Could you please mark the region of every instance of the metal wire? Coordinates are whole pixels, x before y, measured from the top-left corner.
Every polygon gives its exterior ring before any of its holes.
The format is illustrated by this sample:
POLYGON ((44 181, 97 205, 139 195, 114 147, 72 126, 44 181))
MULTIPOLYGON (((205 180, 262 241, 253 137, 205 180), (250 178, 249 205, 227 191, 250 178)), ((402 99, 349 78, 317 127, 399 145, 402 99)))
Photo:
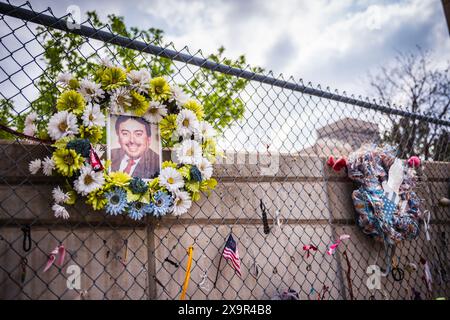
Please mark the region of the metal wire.
MULTIPOLYGON (((81 203, 72 208, 70 220, 56 220, 51 213, 51 190, 57 181, 47 177, 29 175, 27 162, 51 152, 46 144, 26 142, 19 137, 0 143, 2 163, 0 167, 0 299, 178 299, 181 293, 187 261, 186 249, 193 244, 194 252, 191 281, 187 293, 188 299, 270 299, 291 289, 298 293, 300 299, 411 299, 419 295, 426 300, 450 294, 448 262, 449 210, 438 203, 440 198, 449 196, 449 173, 448 142, 437 147, 442 155, 420 173, 418 191, 431 215, 429 226, 430 241, 425 240, 425 231, 417 240, 403 243, 396 251, 397 264, 405 270, 403 279, 399 282, 390 275, 382 280, 381 290, 371 290, 367 285, 368 265, 382 264, 383 248, 363 235, 355 225, 351 195, 354 185, 342 175, 331 172, 325 165, 326 155, 338 153, 344 155, 366 142, 381 142, 381 134, 403 118, 434 126, 434 132, 447 130, 449 119, 408 112, 401 107, 384 106, 368 99, 350 97, 281 77, 255 73, 248 67, 240 69, 207 59, 200 51, 192 55, 187 48, 178 51, 171 45, 164 46, 113 34, 109 27, 95 28, 90 21, 82 22, 80 29, 68 29, 65 17, 55 17, 49 9, 36 13, 28 2, 21 6, 0 2, 0 72, 0 97, 12 104, 11 112, 16 115, 24 113, 40 93, 36 85, 41 77, 46 77, 46 65, 42 61, 45 47, 39 40, 44 32, 58 42, 53 30, 80 35, 82 42, 73 50, 90 62, 113 47, 133 49, 137 58, 149 63, 159 56, 173 61, 172 82, 188 83, 205 70, 230 75, 229 83, 239 78, 247 81, 244 89, 235 94, 246 107, 243 118, 227 128, 218 144, 226 151, 227 159, 214 168, 219 187, 193 207, 188 215, 179 217, 151 218, 138 222, 122 217, 112 218, 103 213, 90 211, 81 203), (222 261, 217 286, 213 286, 223 246, 230 231, 234 234, 240 251, 243 269, 242 279, 222 261), (63 244, 68 252, 65 264, 42 273, 49 253, 58 244, 63 244), (74 290, 66 285, 71 264, 81 268, 81 288, 74 290), (324 254, 328 247, 344 232, 352 236, 331 256, 324 254), (429 262, 433 278, 432 291, 428 290, 420 257, 429 262), (31 246, 28 252, 22 245, 30 240, 20 231, 24 228, 31 231, 31 246), (303 245, 311 246, 319 250, 305 252, 303 245), (274 173, 268 170, 275 159, 277 163, 274 173), (36 26, 44 27, 44 31, 37 31, 36 26)), ((208 99, 208 88, 202 88, 201 99, 208 99)), ((409 140, 407 131, 400 139, 406 145, 409 140)))

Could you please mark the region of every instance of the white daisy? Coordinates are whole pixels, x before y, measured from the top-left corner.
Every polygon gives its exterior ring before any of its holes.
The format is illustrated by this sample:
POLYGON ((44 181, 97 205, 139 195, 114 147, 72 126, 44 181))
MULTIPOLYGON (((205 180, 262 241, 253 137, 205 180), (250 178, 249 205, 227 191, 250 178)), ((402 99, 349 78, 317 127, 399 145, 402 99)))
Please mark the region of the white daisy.
POLYGON ((156 101, 151 101, 148 109, 144 115, 143 117, 149 122, 152 123, 159 123, 167 114, 167 110, 166 106, 156 101))
POLYGON ((37 118, 38 116, 36 112, 34 111, 33 111, 27 115, 25 121, 25 125, 29 125, 34 124, 34 122, 37 118))
POLYGON ((82 117, 83 123, 84 126, 88 127, 101 126, 101 127, 105 126, 105 117, 103 113, 100 109, 100 105, 87 105, 85 109, 82 117))
POLYGON ((173 193, 175 197, 172 209, 172 213, 176 216, 178 216, 186 213, 191 206, 192 204, 191 198, 188 192, 182 191, 177 191, 173 193))
POLYGON ((57 140, 63 137, 67 136, 71 136, 77 134, 78 130, 77 119, 75 115, 67 111, 60 111, 52 116, 49 121, 47 129, 49 135, 52 139, 57 140))
POLYGON ((31 174, 36 174, 40 169, 42 165, 42 161, 39 159, 34 159, 36 160, 32 160, 29 164, 29 170, 31 174))
POLYGON ((168 167, 161 170, 159 178, 159 184, 165 187, 170 191, 175 191, 183 187, 184 185, 184 181, 182 175, 175 169, 171 167, 168 167))
POLYGON ((201 172, 203 180, 207 180, 211 178, 213 172, 213 168, 211 162, 207 159, 203 157, 201 159, 196 165, 200 172, 201 172))
POLYGON ((25 135, 30 136, 34 136, 37 131, 37 126, 33 123, 28 123, 30 124, 25 124, 25 126, 23 132, 25 135))
POLYGON ((103 185, 105 181, 104 177, 103 172, 96 172, 89 166, 83 166, 80 171, 80 175, 76 181, 75 179, 74 185, 74 189, 79 193, 84 196, 93 191, 99 188, 103 185))
POLYGON ((89 102, 93 101, 97 103, 102 99, 104 98, 104 93, 105 93, 103 89, 101 89, 101 84, 97 83, 94 82, 88 79, 82 79, 80 83, 80 87, 78 91, 79 93, 83 95, 84 99, 89 103, 89 102))
POLYGON ((131 87, 139 93, 148 93, 148 87, 151 76, 149 72, 144 69, 140 69, 142 70, 134 70, 130 71, 127 75, 127 79, 129 80, 131 87))
POLYGON ((178 106, 181 106, 185 104, 189 99, 188 95, 186 95, 182 88, 176 85, 173 85, 172 87, 171 85, 172 95, 171 101, 175 100, 178 106))
POLYGON ((189 164, 195 164, 199 162, 200 162, 202 155, 202 151, 201 147, 197 141, 191 140, 184 140, 181 144, 177 146, 176 151, 176 155, 178 163, 189 164))
POLYGON ((213 126, 209 123, 205 121, 201 121, 199 124, 199 131, 201 135, 203 138, 204 139, 212 138, 216 136, 216 131, 213 126))
POLYGON ((42 162, 43 171, 44 175, 49 176, 51 176, 53 171, 55 167, 55 164, 52 158, 47 156, 42 162))
POLYGON ((59 186, 57 186, 52 190, 53 198, 56 204, 59 204, 63 203, 69 199, 69 194, 64 192, 59 186))
POLYGON ((132 100, 128 90, 123 87, 119 87, 111 92, 110 103, 109 107, 111 112, 116 113, 124 113, 124 108, 130 106, 132 100))
POLYGON ((57 82, 62 83, 60 84, 68 85, 69 83, 74 77, 71 73, 65 72, 58 74, 57 78, 57 82))
POLYGON ((102 66, 107 67, 109 68, 114 66, 112 62, 109 58, 105 57, 101 58, 98 59, 98 64, 102 66))
POLYGON ((190 137, 198 128, 199 124, 196 116, 195 113, 190 110, 184 109, 182 110, 181 110, 177 117, 176 121, 177 127, 177 134, 185 138, 190 137))
POLYGON ((60 205, 55 203, 52 207, 52 210, 54 211, 54 215, 57 219, 58 218, 68 219, 70 216, 68 212, 65 207, 64 207, 60 205))

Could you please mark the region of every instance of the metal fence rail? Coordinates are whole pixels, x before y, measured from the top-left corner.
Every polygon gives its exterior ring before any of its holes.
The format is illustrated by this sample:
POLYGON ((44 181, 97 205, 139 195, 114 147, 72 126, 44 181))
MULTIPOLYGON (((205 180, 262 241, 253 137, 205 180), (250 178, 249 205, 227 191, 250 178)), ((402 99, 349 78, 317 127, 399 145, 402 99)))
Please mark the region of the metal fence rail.
MULTIPOLYGON (((91 21, 86 21, 77 29, 67 28, 67 17, 55 17, 50 10, 35 12, 29 4, 15 6, 9 3, 0 3, 0 89, 3 109, 7 108, 13 116, 1 120, 3 125, 11 125, 14 117, 28 112, 40 94, 38 80, 48 78, 43 35, 57 42, 66 34, 77 34, 78 45, 69 49, 91 62, 116 48, 132 49, 137 60, 150 64, 161 58, 172 60, 171 82, 187 84, 207 70, 231 76, 226 81, 230 84, 237 79, 245 79, 245 86, 233 96, 245 105, 243 117, 225 128, 219 142, 228 159, 214 167, 219 186, 209 197, 205 197, 183 217, 150 218, 137 222, 90 211, 82 204, 73 207, 69 221, 55 219, 51 212, 51 192, 56 180, 28 175, 28 161, 50 152, 49 146, 39 143, 31 144, 18 137, 0 143, 2 163, 0 167, 0 299, 179 299, 187 261, 186 247, 194 245, 194 258, 191 280, 187 295, 191 299, 268 299, 289 288, 299 293, 300 299, 410 299, 419 293, 423 299, 432 299, 450 294, 448 265, 449 209, 438 204, 440 198, 449 196, 450 172, 447 140, 435 146, 437 161, 426 163, 420 173, 419 193, 425 209, 431 211, 430 242, 422 231, 419 239, 404 243, 395 250, 395 263, 404 270, 404 278, 398 282, 390 275, 382 279, 382 290, 370 291, 366 284, 366 268, 373 263, 382 265, 383 247, 365 237, 355 224, 351 195, 354 185, 341 174, 334 173, 325 166, 326 156, 332 154, 346 155, 366 142, 380 143, 384 134, 403 118, 432 127, 430 134, 448 132, 450 120, 410 112, 400 107, 383 105, 367 99, 349 97, 273 75, 253 72, 250 67, 240 69, 207 59, 199 52, 191 54, 187 48, 177 51, 173 46, 129 38, 112 33, 109 26, 95 27, 91 21), (237 240, 244 273, 240 278, 223 261, 216 288, 213 284, 220 261, 220 253, 231 230, 237 240), (64 244, 68 252, 65 266, 42 273, 48 254, 57 244, 64 244), (71 264, 82 268, 81 290, 73 290, 66 287, 67 269, 71 264), (326 248, 342 233, 352 237, 342 244, 334 255, 325 255, 326 248), (263 163, 260 155, 276 155, 277 170, 273 175, 261 172, 272 163, 263 163), (426 285, 421 258, 429 263, 433 277, 431 291, 426 285), (261 203, 266 207, 271 231, 264 234, 261 203), (308 253, 302 246, 311 244, 319 249, 308 253), (277 210, 283 223, 279 229, 275 223, 277 210), (408 263, 414 263, 419 269, 408 271, 408 263), (28 229, 31 233, 31 248, 28 247, 28 229), (255 153, 258 162, 250 161, 255 153)), ((214 86, 205 87, 194 93, 204 104, 214 86)), ((399 142, 408 146, 408 133, 399 142)))

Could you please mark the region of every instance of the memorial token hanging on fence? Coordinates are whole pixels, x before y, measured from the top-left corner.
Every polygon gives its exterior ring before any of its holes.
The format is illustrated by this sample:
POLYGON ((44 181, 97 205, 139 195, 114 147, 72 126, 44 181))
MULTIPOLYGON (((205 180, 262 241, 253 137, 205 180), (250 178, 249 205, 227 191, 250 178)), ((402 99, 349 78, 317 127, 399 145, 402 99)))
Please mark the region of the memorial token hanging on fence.
POLYGON ((46 127, 46 135, 53 140, 53 153, 49 158, 31 160, 29 167, 31 173, 36 175, 41 169, 45 176, 62 176, 66 183, 53 189, 54 204, 52 208, 56 217, 69 218, 67 206, 75 203, 78 194, 95 210, 105 209, 107 214, 114 215, 124 214, 137 221, 146 216, 160 217, 167 214, 180 215, 186 213, 194 202, 200 200, 202 191, 209 193, 218 184, 212 177, 214 164, 219 154, 216 147, 216 129, 204 118, 204 107, 197 101, 188 97, 181 88, 170 84, 165 77, 151 77, 150 71, 126 69, 103 59, 85 79, 77 79, 73 74, 61 73, 56 80, 61 92, 56 102, 56 111, 46 123, 39 123, 40 127, 46 127), (162 147, 170 147, 173 151, 173 161, 163 161, 162 147), (100 145, 104 140, 107 133, 107 160, 102 164, 100 145))

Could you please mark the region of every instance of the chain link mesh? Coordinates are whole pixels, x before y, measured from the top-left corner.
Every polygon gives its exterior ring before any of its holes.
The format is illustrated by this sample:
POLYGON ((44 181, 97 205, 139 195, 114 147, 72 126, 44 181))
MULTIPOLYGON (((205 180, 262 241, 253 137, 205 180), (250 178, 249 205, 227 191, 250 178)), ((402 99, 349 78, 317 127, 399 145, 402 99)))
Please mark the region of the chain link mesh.
MULTIPOLYGON (((248 81, 243 91, 236 93, 245 105, 244 117, 227 128, 219 142, 227 157, 213 168, 218 185, 211 195, 194 204, 188 214, 178 217, 151 218, 138 222, 122 217, 115 218, 91 211, 80 201, 70 211, 71 217, 68 221, 55 219, 51 212, 51 191, 57 180, 41 176, 29 176, 28 161, 50 154, 50 148, 43 144, 25 142, 17 137, 0 143, 0 298, 6 299, 176 299, 180 297, 188 258, 186 248, 194 245, 194 257, 187 299, 269 299, 289 288, 298 292, 300 299, 339 299, 411 299, 417 290, 425 300, 449 295, 449 245, 449 209, 438 204, 441 197, 449 197, 449 145, 444 139, 438 148, 442 157, 426 164, 420 174, 418 192, 425 208, 431 212, 430 241, 426 241, 423 227, 419 239, 399 245, 394 256, 405 273, 403 281, 395 281, 391 275, 382 279, 381 290, 368 290, 366 268, 374 263, 384 267, 384 248, 363 235, 355 224, 351 195, 354 185, 341 173, 335 173, 324 164, 329 154, 345 155, 367 142, 381 143, 381 134, 403 118, 418 120, 419 116, 398 108, 378 108, 370 101, 358 100, 291 79, 275 78, 272 74, 254 75, 248 66, 227 81, 244 75, 248 81), (238 241, 244 274, 240 277, 222 260, 217 286, 213 286, 223 247, 230 230, 238 241), (64 266, 42 273, 49 253, 57 244, 64 244, 68 252, 64 266), (70 264, 81 267, 81 290, 71 290, 66 284, 70 264), (433 278, 432 291, 427 290, 423 267, 419 261, 422 257, 429 262, 433 278), (326 255, 325 251, 343 233, 352 237, 341 244, 334 255, 326 255), (263 233, 261 200, 267 209, 270 234, 263 233), (23 226, 30 226, 32 243, 29 252, 24 245, 23 226), (302 246, 311 244, 319 248, 308 257, 302 246), (412 261, 419 270, 407 272, 406 267, 412 261), (281 227, 276 225, 276 210, 280 213, 281 227), (275 171, 267 172, 275 162, 275 171)), ((18 8, 3 4, 0 22, 0 84, 1 98, 14 104, 11 111, 14 115, 24 114, 40 93, 36 84, 40 77, 46 77, 46 65, 43 60, 44 48, 39 40, 36 19, 49 16, 55 24, 65 22, 66 17, 55 17, 50 10, 35 12, 28 3, 18 8), (18 9, 26 9, 29 14, 17 18, 18 9)), ((207 58, 200 52, 191 53, 187 48, 177 51, 172 44, 155 50, 155 44, 113 35, 106 26, 89 36, 80 35, 82 42, 74 49, 85 59, 93 61, 121 41, 121 46, 135 49, 135 57, 150 63, 153 59, 175 53, 171 78, 172 83, 187 83, 207 68, 222 71, 227 70, 225 65, 200 63, 207 58), (97 36, 103 32, 110 35, 107 42, 100 41, 97 36)), ((446 119, 422 119, 437 130, 447 130, 446 119)), ((407 144, 409 134, 403 134, 401 143, 407 144)), ((87 20, 81 25, 94 28, 87 20)), ((207 88, 200 98, 208 94, 207 88)))

